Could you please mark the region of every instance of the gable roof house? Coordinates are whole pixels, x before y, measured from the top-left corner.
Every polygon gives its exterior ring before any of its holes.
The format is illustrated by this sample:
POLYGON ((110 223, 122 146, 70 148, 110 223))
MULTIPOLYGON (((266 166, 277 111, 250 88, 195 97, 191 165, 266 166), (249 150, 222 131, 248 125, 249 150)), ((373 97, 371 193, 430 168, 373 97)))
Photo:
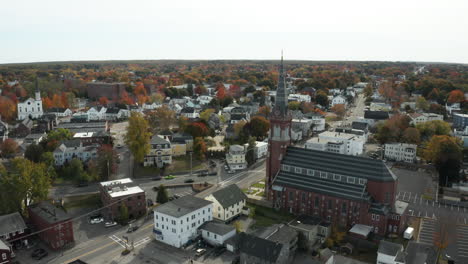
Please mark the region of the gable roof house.
POLYGON ((33 120, 30 119, 26 117, 26 118, 22 120, 19 124, 16 125, 15 130, 15 135, 18 137, 25 137, 30 134, 34 124, 33 120))
POLYGON ((241 264, 259 263, 270 264, 284 264, 289 263, 289 256, 287 251, 287 247, 282 244, 248 234, 242 233, 238 235, 240 236, 238 243, 239 247, 240 259, 241 264))
POLYGON ((194 107, 185 107, 180 111, 180 115, 190 119, 194 119, 199 117, 199 113, 196 111, 194 107))
POLYGON ((213 246, 219 246, 224 245, 225 241, 236 235, 236 230, 234 226, 221 223, 213 221, 209 221, 204 223, 199 229, 201 232, 203 239, 213 246))
POLYGON ((66 162, 70 162, 73 158, 79 158, 82 162, 86 162, 91 159, 97 158, 97 150, 100 145, 95 145, 83 146, 83 143, 78 139, 68 140, 64 141, 55 149, 53 153, 55 161, 55 166, 60 166, 66 163, 66 162))
POLYGON ((0 139, 1 141, 5 141, 8 137, 9 131, 8 125, 7 123, 2 121, 0 116, 0 139))
POLYGON ((22 239, 20 238, 27 234, 26 233, 27 227, 22 217, 17 211, 13 213, 0 216, 0 239, 8 242, 8 241, 19 239, 21 240, 13 243, 20 243, 22 239))
POLYGON ((236 184, 232 184, 209 195, 205 199, 213 202, 213 217, 222 221, 228 221, 238 216, 242 213, 242 209, 246 206, 247 197, 242 191, 236 184))
POLYGON ((54 114, 58 117, 63 117, 70 116, 74 113, 68 108, 61 108, 55 107, 53 108, 49 108, 46 113, 49 114, 54 114))
POLYGON ((92 107, 86 112, 88 115, 88 120, 93 121, 103 120, 104 119, 107 108, 102 106, 95 106, 97 107, 92 107))

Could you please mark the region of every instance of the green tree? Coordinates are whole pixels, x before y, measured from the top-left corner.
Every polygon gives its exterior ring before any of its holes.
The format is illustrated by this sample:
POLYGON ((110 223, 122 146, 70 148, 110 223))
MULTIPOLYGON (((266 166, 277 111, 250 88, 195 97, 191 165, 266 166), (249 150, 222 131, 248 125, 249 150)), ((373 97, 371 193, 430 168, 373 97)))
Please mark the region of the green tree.
POLYGON ((26 149, 24 154, 27 159, 34 162, 40 162, 41 157, 43 153, 43 149, 41 145, 34 144, 30 144, 26 149))
POLYGON ((255 161, 254 150, 256 145, 256 141, 255 137, 249 137, 248 144, 246 152, 246 157, 245 157, 247 162, 249 166, 253 164, 255 161))
POLYGON ((202 137, 196 137, 194 140, 193 148, 195 156, 198 160, 204 160, 207 149, 206 144, 202 137))
POLYGON ((200 113, 200 119, 201 119, 207 122, 209 119, 212 113, 213 114, 215 111, 215 109, 214 109, 208 108, 210 109, 207 109, 200 113))
POLYGON ((427 111, 428 110, 430 105, 429 105, 428 101, 423 97, 421 96, 417 98, 416 103, 416 108, 423 111, 427 111))
POLYGON ((416 125, 416 128, 420 131, 421 137, 425 140, 429 140, 432 136, 437 135, 449 135, 451 132, 451 128, 449 124, 448 123, 441 120, 432 120, 434 121, 430 121, 422 123, 416 125))
POLYGON ((129 218, 128 208, 125 203, 122 203, 119 208, 119 222, 122 224, 126 224, 128 222, 129 218))
POLYGON ((166 188, 165 186, 161 184, 158 189, 157 197, 156 198, 156 202, 160 204, 163 204, 169 201, 168 193, 166 188))
POLYGON ((270 123, 265 117, 261 116, 253 116, 248 124, 248 128, 251 135, 259 139, 262 139, 266 137, 268 132, 270 128, 270 123))
POLYGON ((136 162, 141 163, 143 162, 145 155, 149 152, 150 148, 150 143, 149 145, 151 134, 147 131, 149 131, 149 126, 147 120, 145 120, 141 114, 136 112, 132 112, 128 122, 127 132, 125 136, 125 142, 128 146, 133 155, 136 162))
POLYGON ((451 182, 457 181, 459 176, 459 172, 462 155, 462 150, 460 142, 457 138, 445 135, 434 135, 430 140, 425 146, 423 152, 423 157, 428 161, 433 162, 437 169, 439 173, 439 182, 440 186, 447 186, 451 182))
POLYGON ((57 129, 50 131, 47 136, 47 140, 50 141, 60 141, 65 140, 72 139, 73 135, 73 134, 70 130, 63 128, 57 128, 57 129))
POLYGON ((291 110, 299 110, 301 105, 300 102, 294 101, 292 101, 288 103, 288 108, 291 110))
POLYGON ((321 90, 319 90, 316 95, 315 97, 315 101, 318 105, 319 104, 324 107, 328 107, 328 97, 325 91, 321 90))
POLYGON ((65 168, 65 171, 68 177, 77 182, 88 182, 90 181, 90 177, 89 175, 84 169, 82 161, 79 159, 75 158, 70 161, 69 165, 65 168))

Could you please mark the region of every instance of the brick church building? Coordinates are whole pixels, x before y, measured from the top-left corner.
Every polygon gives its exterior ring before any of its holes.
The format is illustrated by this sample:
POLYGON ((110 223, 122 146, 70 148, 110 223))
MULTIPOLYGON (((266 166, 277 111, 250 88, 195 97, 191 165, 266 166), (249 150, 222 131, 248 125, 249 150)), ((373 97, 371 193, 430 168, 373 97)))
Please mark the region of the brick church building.
POLYGON ((288 96, 285 84, 283 64, 283 60, 281 60, 276 100, 270 116, 270 130, 267 162, 266 181, 266 196, 272 203, 275 208, 299 215, 303 214, 321 217, 322 219, 346 228, 350 228, 355 224, 361 224, 373 227, 373 233, 380 235, 394 233, 401 234, 404 230, 407 219, 403 216, 407 205, 396 200, 397 178, 387 166, 380 160, 301 148, 291 146, 291 115, 288 109, 288 96))

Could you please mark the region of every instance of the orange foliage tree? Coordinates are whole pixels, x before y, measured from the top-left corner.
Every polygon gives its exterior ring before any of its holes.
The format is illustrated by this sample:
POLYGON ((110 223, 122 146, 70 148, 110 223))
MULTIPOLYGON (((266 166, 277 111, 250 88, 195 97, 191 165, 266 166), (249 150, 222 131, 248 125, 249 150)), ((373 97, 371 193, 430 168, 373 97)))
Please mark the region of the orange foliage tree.
POLYGON ((43 108, 46 110, 52 107, 53 107, 53 103, 51 99, 48 97, 44 97, 42 98, 43 108))
POLYGON ((105 96, 103 96, 99 98, 99 101, 100 105, 108 105, 109 103, 109 99, 105 96))
POLYGON ((448 100, 449 103, 458 103, 462 102, 465 99, 463 91, 459 90, 454 90, 449 93, 448 100))
POLYGON ((16 106, 14 102, 9 98, 4 96, 1 96, 0 99, 0 114, 2 119, 5 120, 10 121, 16 118, 16 106))

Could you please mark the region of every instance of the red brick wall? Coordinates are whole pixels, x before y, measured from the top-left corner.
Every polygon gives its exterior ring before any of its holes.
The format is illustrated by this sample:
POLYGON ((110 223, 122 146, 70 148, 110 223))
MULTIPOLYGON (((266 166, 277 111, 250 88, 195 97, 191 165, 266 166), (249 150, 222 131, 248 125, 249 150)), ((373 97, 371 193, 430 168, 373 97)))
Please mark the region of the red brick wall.
POLYGON ((146 212, 146 198, 144 192, 137 194, 132 195, 113 198, 108 195, 105 191, 101 190, 101 199, 103 204, 107 209, 105 212, 105 218, 117 220, 120 214, 120 210, 119 209, 122 203, 123 203, 127 206, 130 219, 131 218, 136 218, 145 214, 146 212))
POLYGON ((31 210, 29 210, 30 219, 36 227, 38 231, 46 230, 38 234, 41 240, 42 240, 49 245, 51 249, 55 250, 59 249, 64 245, 74 242, 73 226, 72 221, 66 221, 58 222, 53 224, 49 224, 48 222, 37 215, 31 210))
POLYGON ((394 204, 396 197, 396 191, 397 181, 391 182, 384 182, 368 181, 367 184, 367 190, 376 201, 381 203, 385 203, 394 204), (387 195, 389 200, 387 202, 385 197, 386 193, 388 193, 387 195))

